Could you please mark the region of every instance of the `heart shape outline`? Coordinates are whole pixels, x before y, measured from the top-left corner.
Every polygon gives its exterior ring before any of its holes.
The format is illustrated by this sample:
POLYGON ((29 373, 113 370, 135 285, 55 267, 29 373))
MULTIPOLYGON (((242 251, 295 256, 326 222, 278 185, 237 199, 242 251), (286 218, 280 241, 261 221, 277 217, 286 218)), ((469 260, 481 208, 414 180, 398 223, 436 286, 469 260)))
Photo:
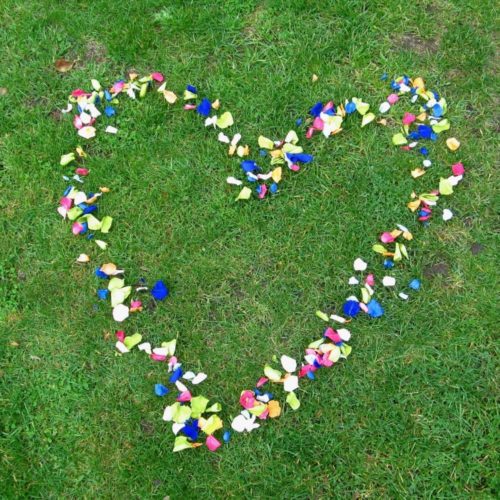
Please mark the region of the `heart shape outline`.
MULTIPOLYGON (((232 420, 232 428, 239 432, 250 431, 260 426, 255 419, 276 418, 282 413, 278 400, 259 389, 269 382, 282 384, 287 396, 286 401, 293 410, 299 409, 300 403, 295 393, 302 377, 314 379, 314 372, 321 367, 328 367, 349 356, 352 348, 346 343, 352 335, 345 327, 336 330, 328 325, 320 339, 308 345, 304 359, 306 363, 298 370, 297 360, 286 355, 281 356, 280 362, 285 374, 270 365, 265 366, 264 373, 253 390, 243 390, 240 396, 241 413, 232 420)), ((197 440, 201 430, 206 436, 205 445, 212 452, 222 445, 213 434, 224 426, 217 414, 221 409, 219 402, 208 406, 210 400, 202 396, 193 397, 187 386, 181 381, 181 377, 196 385, 207 378, 203 373, 184 372, 175 354, 176 338, 154 349, 137 334, 127 337, 123 331, 118 330, 116 347, 123 355, 137 345, 155 361, 167 362, 171 374, 169 380, 180 392, 175 403, 166 407, 162 419, 173 422, 175 438, 174 451, 203 446, 197 440)), ((408 112, 404 113, 402 131, 393 136, 393 144, 409 151, 413 150, 421 139, 437 140, 438 135, 450 128, 448 120, 442 117, 446 112, 447 104, 436 92, 427 91, 421 78, 411 79, 404 75, 390 82, 393 91, 379 107, 379 114, 386 114, 399 100, 400 95, 411 94, 412 103, 423 97, 425 103, 418 116, 408 112), (410 131, 410 125, 420 121, 416 131, 410 131)), ((128 82, 119 80, 108 89, 103 89, 99 81, 91 80, 93 90, 90 94, 80 89, 72 92, 65 113, 72 111, 72 104, 76 104, 78 113, 73 122, 81 138, 92 139, 95 135, 94 121, 102 115, 97 106, 115 102, 117 96, 126 92, 130 98, 143 97, 155 83, 161 84, 158 89, 170 105, 177 101, 176 95, 165 87, 163 74, 156 72, 145 77, 131 76, 128 82)), ((298 135, 292 130, 283 141, 272 141, 260 135, 259 146, 270 151, 272 165, 280 165, 267 174, 259 174, 260 169, 255 161, 242 159, 241 166, 249 182, 257 182, 256 196, 261 199, 269 193, 275 193, 282 174, 281 165, 286 164, 292 172, 298 170, 300 162, 307 163, 313 159, 298 146, 298 135), (265 181, 270 179, 274 182, 269 190, 265 181)), ((58 209, 60 215, 73 221, 72 234, 84 234, 89 230, 99 230, 105 234, 111 229, 112 217, 106 216, 100 221, 92 214, 97 210, 95 202, 109 190, 101 188, 99 193, 88 194, 71 186, 65 190, 58 209)), ((331 100, 325 105, 319 101, 310 110, 311 119, 305 137, 310 139, 316 131, 328 137, 341 132, 343 119, 357 111, 362 117, 362 128, 377 119, 368 104, 356 97, 337 106, 331 100)), ((110 262, 99 267, 96 271, 98 277, 109 280, 107 291, 101 298, 111 297, 114 319, 121 322, 132 312, 141 311, 142 301, 132 300, 130 307, 123 305, 133 290, 121 277, 125 273, 110 262)), ((348 297, 342 306, 343 316, 316 311, 316 316, 326 322, 332 321, 344 325, 362 311, 374 318, 381 316, 385 311, 373 297, 374 275, 370 273, 364 280, 360 300, 355 296, 348 297)), ((452 165, 452 176, 441 179, 438 189, 418 196, 414 194, 407 207, 414 212, 418 210, 418 220, 427 225, 439 197, 452 194, 453 188, 462 180, 465 170, 460 162, 452 165)), ((381 243, 373 245, 373 250, 384 257, 384 268, 391 268, 394 263, 408 257, 406 246, 399 238, 410 241, 414 237, 406 227, 397 224, 397 229, 383 232, 380 237, 381 243), (394 244, 394 250, 386 248, 386 244, 394 244)), ((210 110, 219 108, 205 97, 197 105, 190 103, 198 97, 196 88, 188 85, 184 93, 185 111, 196 110, 199 115, 206 117, 205 126, 223 129, 233 126, 234 120, 230 112, 210 117, 210 110)), ((72 179, 80 183, 90 172, 77 162, 87 156, 80 146, 75 151, 61 156, 60 164, 65 167, 78 163, 72 179)), ((228 153, 243 158, 249 154, 249 146, 237 146, 241 137, 230 139, 221 132, 218 137, 221 142, 230 144, 228 153)), ((160 279, 153 288, 152 294, 155 299, 162 300, 168 296, 168 290, 160 279)), ((249 200, 253 192, 245 185, 236 200, 249 200)), ((354 271, 365 272, 368 265, 360 258, 354 262, 354 271)), ((454 138, 449 138, 446 143, 450 151, 455 152, 461 144, 454 138)), ((170 390, 162 384, 155 384, 156 396, 165 396, 170 390)), ((381 284, 390 287, 395 286, 395 279, 385 275, 381 284)), ((116 110, 107 104, 103 111, 108 118, 114 116, 116 110)), ((412 171, 413 178, 421 177, 426 170, 419 168, 412 171)), ((417 291, 421 285, 417 280, 413 280, 408 287, 417 291)), ((228 184, 243 185, 237 178, 229 177, 228 184)), ((82 253, 76 261, 84 263, 91 259, 82 253)), ((109 125, 105 132, 116 134, 119 130, 109 125)), ((451 211, 444 209, 443 218, 449 221, 451 211)), ((100 248, 105 249, 107 245, 101 240, 95 240, 100 248)), ((426 159, 422 164, 427 169, 432 162, 426 159)), ((402 291, 399 295, 405 301, 409 296, 402 291)), ((226 442, 230 439, 226 430, 223 437, 226 442)), ((352 277, 349 284, 360 281, 352 277)), ((138 286, 136 293, 147 287, 138 286)))

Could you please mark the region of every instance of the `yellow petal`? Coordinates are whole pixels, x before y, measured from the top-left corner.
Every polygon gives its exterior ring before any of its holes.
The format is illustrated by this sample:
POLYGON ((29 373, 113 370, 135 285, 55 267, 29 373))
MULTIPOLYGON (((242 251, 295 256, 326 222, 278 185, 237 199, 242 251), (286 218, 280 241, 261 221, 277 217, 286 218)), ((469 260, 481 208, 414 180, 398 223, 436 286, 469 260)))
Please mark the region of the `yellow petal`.
POLYGON ((453 138, 449 138, 446 140, 446 144, 450 151, 455 151, 460 147, 460 143, 456 138, 452 137, 453 138))
POLYGON ((274 142, 271 140, 261 135, 260 137, 259 135, 258 141, 259 147, 266 149, 271 150, 274 148, 274 142))
POLYGON ((233 125, 234 121, 231 113, 229 112, 224 112, 217 120, 217 126, 222 129, 224 129, 232 125, 233 125))
POLYGON ((281 181, 282 175, 282 168, 280 167, 276 167, 272 172, 272 178, 274 182, 278 183, 281 181))

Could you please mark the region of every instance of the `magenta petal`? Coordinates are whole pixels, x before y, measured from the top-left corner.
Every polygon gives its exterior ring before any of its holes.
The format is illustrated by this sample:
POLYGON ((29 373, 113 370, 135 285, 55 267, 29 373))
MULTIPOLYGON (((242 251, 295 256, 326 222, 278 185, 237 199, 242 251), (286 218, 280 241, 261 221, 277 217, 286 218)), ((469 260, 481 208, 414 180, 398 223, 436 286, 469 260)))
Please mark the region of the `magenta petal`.
POLYGON ((115 332, 116 337, 119 341, 123 342, 125 338, 125 331, 121 330, 119 330, 115 332))
POLYGON ((390 243, 394 242, 395 239, 390 232, 384 232, 380 237, 381 242, 386 243, 390 243))
POLYGON ((314 132, 314 128, 313 127, 309 127, 306 133, 306 138, 309 139, 311 138, 314 132))
POLYGON ((452 171, 455 176, 463 175, 465 172, 465 170, 463 165, 460 161, 459 163, 453 164, 452 167, 452 171))
POLYGON ((370 286, 374 286, 375 284, 375 279, 373 274, 370 274, 366 277, 365 282, 366 284, 370 286))
POLYGON ((263 183, 260 187, 259 196, 258 194, 259 199, 263 199, 265 196, 267 192, 267 186, 264 184, 263 183))
POLYGON ((66 209, 68 210, 71 208, 72 204, 72 199, 65 197, 64 197, 60 199, 60 205, 66 209))
POLYGON ((266 410, 259 415, 258 414, 258 418, 263 420, 267 418, 269 414, 269 410, 267 407, 266 410))
POLYGON ((402 121, 404 125, 409 125, 415 121, 416 120, 416 116, 415 115, 411 113, 405 112, 402 121))
POLYGON ((296 172, 300 170, 300 166, 296 164, 292 164, 289 168, 293 171, 296 172))
POLYGON ((89 170, 85 168, 77 168, 75 171, 75 173, 81 176, 85 176, 89 174, 89 170))
POLYGON ((249 390, 244 390, 246 391, 243 391, 240 397, 240 403, 245 409, 249 409, 254 407, 255 405, 255 396, 253 392, 249 390))
POLYGON ((214 436, 210 435, 206 437, 206 445, 209 450, 213 452, 217 450, 221 445, 221 444, 214 436))

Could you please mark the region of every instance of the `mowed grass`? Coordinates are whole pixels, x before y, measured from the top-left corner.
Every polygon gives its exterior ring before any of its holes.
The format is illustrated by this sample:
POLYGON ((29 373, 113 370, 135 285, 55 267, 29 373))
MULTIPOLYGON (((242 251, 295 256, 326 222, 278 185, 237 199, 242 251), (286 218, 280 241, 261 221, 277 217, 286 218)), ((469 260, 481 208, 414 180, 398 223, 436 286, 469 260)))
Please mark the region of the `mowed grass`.
MULTIPOLYGON (((494 167, 499 117, 495 114, 494 1, 372 2, 345 0, 326 2, 290 1, 164 2, 160 0, 69 2, 3 0, 1 7, 0 86, 9 90, 0 100, 1 236, 0 485, 1 497, 60 498, 322 498, 495 497, 497 482, 496 336, 498 319, 495 308, 497 235, 494 167), (89 148, 90 186, 106 185, 113 189, 100 208, 115 219, 108 252, 99 253, 88 243, 73 237, 54 211, 64 186, 58 159, 78 143, 69 121, 57 113, 72 88, 89 86, 90 77, 109 83, 133 67, 140 72, 164 71, 170 88, 180 92, 187 82, 197 85, 203 95, 220 99, 255 152, 257 136, 282 137, 315 101, 360 96, 376 107, 389 90, 381 74, 422 76, 448 99, 453 134, 463 142, 458 155, 447 153, 443 137, 433 149, 434 165, 424 177, 414 182, 408 173, 419 161, 389 145, 395 127, 347 125, 343 134, 328 141, 319 137, 304 146, 316 156, 313 164, 284 179, 279 196, 260 202, 234 204, 235 190, 225 185, 225 176, 238 174, 238 167, 200 120, 152 94, 140 102, 122 101, 116 121, 118 137, 100 135, 89 148), (323 330, 314 310, 336 311, 350 291, 347 284, 355 257, 365 256, 382 276, 381 264, 370 250, 378 234, 400 221, 415 230, 410 261, 393 273, 404 284, 412 277, 423 278, 423 290, 405 304, 388 291, 378 293, 387 314, 377 321, 354 321, 351 358, 300 389, 301 407, 249 435, 237 436, 216 454, 198 450, 173 455, 171 427, 160 419, 165 402, 153 396, 153 384, 167 379, 163 368, 136 352, 122 357, 115 356, 109 304, 97 303, 91 267, 73 263, 80 251, 91 253, 95 265, 111 259, 127 270, 128 280, 165 278, 173 292, 167 302, 126 322, 127 333, 138 331, 154 343, 178 337, 179 354, 188 367, 206 371, 210 378, 199 389, 224 403, 226 421, 237 412, 239 391, 251 387, 272 355, 296 355, 323 330), (421 229, 404 205, 413 189, 421 193, 433 188, 455 158, 464 161, 468 175, 452 197, 441 202, 456 215, 446 225, 437 216, 428 230, 421 229), (52 66, 58 57, 80 60, 69 74, 59 75, 52 66)), ((397 120, 408 105, 401 105, 393 113, 397 120)))

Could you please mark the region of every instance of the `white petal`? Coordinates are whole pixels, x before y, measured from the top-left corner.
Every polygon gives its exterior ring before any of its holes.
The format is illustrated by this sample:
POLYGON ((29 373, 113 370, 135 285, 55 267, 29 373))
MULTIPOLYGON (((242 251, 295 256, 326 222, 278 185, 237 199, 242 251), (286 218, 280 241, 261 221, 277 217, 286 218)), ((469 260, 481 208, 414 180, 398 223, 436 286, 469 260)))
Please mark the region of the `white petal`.
POLYGON ((121 322, 128 318, 129 314, 129 307, 128 307, 123 304, 119 304, 113 308, 113 310, 112 314, 115 321, 120 322, 121 322))
POLYGON ((163 417, 162 417, 164 421, 171 421, 173 417, 173 410, 171 406, 167 406, 164 411, 163 417))
POLYGON ((297 368, 297 361, 294 359, 286 355, 282 355, 280 359, 282 367, 286 372, 291 373, 295 372, 297 368))
POLYGON ((200 372, 193 378, 192 383, 194 385, 196 385, 202 383, 207 377, 208 376, 204 373, 200 372))
POLYGON ((78 135, 83 138, 88 139, 95 137, 95 128, 91 126, 86 126, 78 130, 78 135))
POLYGON ((338 329, 337 332, 342 340, 346 342, 350 340, 351 336, 351 334, 349 330, 344 328, 340 328, 342 329, 338 329))
POLYGON ((381 103, 379 107, 379 112, 383 114, 388 112, 390 110, 391 106, 392 105, 388 102, 386 101, 382 103, 381 103))
POLYGON ((117 341, 115 345, 115 346, 119 352, 124 353, 128 353, 129 351, 129 350, 122 341, 117 341))
POLYGON ((350 277, 352 278, 349 278, 348 284, 351 285, 357 285, 359 284, 359 280, 355 277, 350 277))
POLYGON ((191 380, 195 378, 195 373, 191 371, 187 371, 187 372, 183 374, 183 378, 186 380, 191 380))
POLYGON ((290 375, 284 379, 284 391, 287 392, 292 392, 298 388, 299 386, 299 381, 298 376, 294 375, 290 375))
POLYGON ((138 345, 138 347, 139 351, 143 351, 147 353, 149 356, 152 352, 151 348, 151 344, 149 342, 145 342, 138 345))
POLYGON ((178 392, 183 392, 188 391, 188 389, 183 383, 178 380, 175 382, 176 388, 180 391, 178 392))
POLYGON ((115 127, 108 125, 105 130, 106 133, 112 134, 116 134, 118 131, 119 130, 115 127))
POLYGON ((243 182, 242 181, 237 179, 234 177, 227 177, 226 182, 231 185, 234 185, 239 186, 243 184, 243 182))
POLYGON ((232 146, 236 146, 241 139, 241 137, 242 137, 240 133, 238 133, 234 135, 232 141, 231 139, 231 144, 232 146))
POLYGON ((331 320, 338 322, 342 324, 346 322, 346 319, 337 315, 333 314, 330 317, 331 320))
POLYGON ((367 268, 367 263, 360 258, 357 258, 354 262, 353 266, 355 271, 365 271, 367 268))
POLYGON ((181 423, 175 423, 175 421, 172 425, 172 431, 174 435, 177 435, 180 431, 181 430, 185 427, 185 424, 181 423))
POLYGON ((218 135, 218 139, 220 142, 229 144, 230 142, 229 137, 223 133, 221 131, 218 135))
POLYGON ((444 221, 448 221, 453 217, 453 213, 452 211, 448 209, 444 209, 443 212, 442 217, 444 221))
POLYGON ((408 299, 408 295, 405 293, 401 292, 398 294, 401 299, 406 300, 408 299))
POLYGON ((396 280, 394 277, 388 276, 384 276, 382 280, 382 282, 383 286, 388 287, 390 287, 395 286, 396 282, 396 280))

